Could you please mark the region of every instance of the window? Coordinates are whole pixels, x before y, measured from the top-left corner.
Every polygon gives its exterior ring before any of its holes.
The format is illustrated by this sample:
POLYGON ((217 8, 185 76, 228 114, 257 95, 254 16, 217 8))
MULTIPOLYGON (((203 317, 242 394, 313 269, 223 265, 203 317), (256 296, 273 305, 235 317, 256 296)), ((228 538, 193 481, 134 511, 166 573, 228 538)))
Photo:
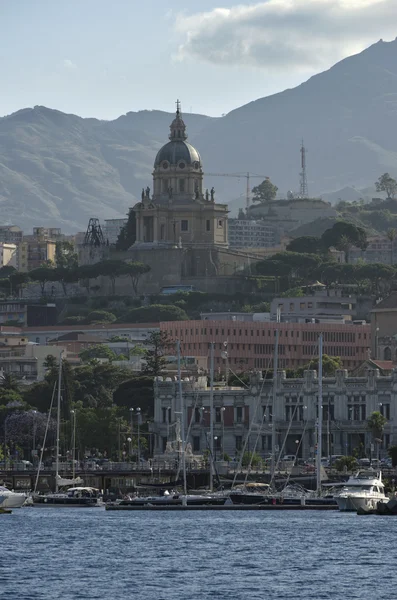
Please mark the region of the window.
POLYGON ((163 240, 165 239, 165 226, 166 225, 162 224, 160 226, 160 239, 163 240))
POLYGON ((188 231, 188 220, 181 220, 181 231, 186 232, 188 231))
POLYGON ((236 423, 242 423, 243 419, 243 407, 237 407, 236 410, 236 423))
POLYGON ((200 436, 193 436, 193 452, 199 452, 200 450, 200 436))
POLYGON ((206 231, 209 232, 211 230, 211 226, 210 221, 208 218, 206 221, 206 231))
POLYGON ((235 439, 235 447, 236 451, 241 451, 242 449, 242 436, 236 436, 235 439))
POLYGON ((180 192, 184 192, 185 190, 185 179, 180 179, 179 182, 179 190, 180 192))
POLYGON ((162 452, 164 453, 166 451, 167 441, 167 437, 163 437, 161 438, 162 442, 162 452))
POLYGON ((383 416, 388 420, 390 420, 390 404, 381 403, 380 406, 380 411, 383 416))
POLYGON ((201 412, 200 408, 195 408, 195 412, 194 419, 196 424, 201 422, 201 412))
POLYGON ((163 423, 167 423, 168 421, 168 409, 167 407, 163 407, 162 410, 162 421, 163 423))
POLYGON ((220 407, 216 407, 215 410, 215 421, 216 423, 220 423, 221 421, 221 411, 220 407))
POLYGON ((223 228, 223 220, 218 220, 218 228, 223 228))

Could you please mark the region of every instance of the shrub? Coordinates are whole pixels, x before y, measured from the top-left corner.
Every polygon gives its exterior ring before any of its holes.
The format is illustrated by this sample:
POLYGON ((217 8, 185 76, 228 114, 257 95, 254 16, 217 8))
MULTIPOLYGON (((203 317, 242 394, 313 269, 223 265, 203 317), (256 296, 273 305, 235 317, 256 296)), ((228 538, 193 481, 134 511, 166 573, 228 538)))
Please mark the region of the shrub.
POLYGON ((86 317, 87 324, 100 323, 112 323, 116 320, 116 316, 112 313, 107 311, 101 310, 95 310, 88 314, 87 319, 86 317))

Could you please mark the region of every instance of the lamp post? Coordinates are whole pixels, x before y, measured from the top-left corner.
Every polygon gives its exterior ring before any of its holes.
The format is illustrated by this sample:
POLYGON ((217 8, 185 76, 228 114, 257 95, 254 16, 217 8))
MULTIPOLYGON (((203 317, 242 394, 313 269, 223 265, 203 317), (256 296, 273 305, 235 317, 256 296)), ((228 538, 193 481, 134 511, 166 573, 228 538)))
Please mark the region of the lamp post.
POLYGON ((138 445, 138 457, 137 455, 138 461, 138 465, 140 469, 140 428, 141 414, 141 410, 138 406, 136 409, 137 417, 138 438, 137 447, 138 445))
POLYGON ((379 359, 378 358, 378 337, 379 327, 376 327, 375 332, 375 360, 379 359))
POLYGON ((131 458, 132 455, 132 439, 133 438, 129 437, 128 436, 127 441, 129 445, 129 452, 131 458))
POLYGON ((76 410, 71 410, 71 414, 73 418, 73 424, 72 445, 72 477, 74 480, 75 476, 75 464, 76 444, 76 410))
POLYGON ((225 456, 224 447, 224 418, 225 408, 224 406, 220 408, 221 416, 222 434, 221 443, 222 441, 221 447, 222 445, 222 460, 224 460, 224 454, 225 456))
POLYGON ((131 407, 129 410, 130 414, 130 434, 132 438, 133 436, 133 418, 134 408, 131 407))
POLYGON ((216 464, 217 458, 217 446, 218 436, 214 436, 214 443, 215 441, 214 448, 214 461, 216 464))

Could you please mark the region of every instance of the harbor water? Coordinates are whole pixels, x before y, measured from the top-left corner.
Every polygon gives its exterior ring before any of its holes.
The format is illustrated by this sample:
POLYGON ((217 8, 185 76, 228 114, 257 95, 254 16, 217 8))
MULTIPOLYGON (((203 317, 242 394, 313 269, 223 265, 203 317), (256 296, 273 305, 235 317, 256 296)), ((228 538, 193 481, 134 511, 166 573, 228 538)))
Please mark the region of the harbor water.
POLYGON ((394 565, 397 519, 335 512, 180 512, 135 512, 111 513, 102 509, 56 508, 25 508, 0 517, 2 548, 0 559, 0 597, 22 600, 56 600, 132 598, 139 600, 198 600, 339 599, 391 599, 395 597, 396 578, 394 565))

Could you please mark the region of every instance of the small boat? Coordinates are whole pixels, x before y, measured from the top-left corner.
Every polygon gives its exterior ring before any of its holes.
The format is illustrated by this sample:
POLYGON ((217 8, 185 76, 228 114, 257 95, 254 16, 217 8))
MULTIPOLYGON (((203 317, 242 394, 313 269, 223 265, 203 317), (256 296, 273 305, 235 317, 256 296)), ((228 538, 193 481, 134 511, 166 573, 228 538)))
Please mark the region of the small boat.
POLYGON ((350 477, 335 499, 338 505, 339 511, 358 511, 366 513, 376 509, 379 502, 384 503, 388 501, 384 488, 381 472, 376 472, 372 471, 359 471, 354 475, 350 477))
POLYGON ((0 498, 4 499, 0 503, 1 508, 6 509, 15 508, 19 508, 23 506, 26 500, 27 496, 25 493, 21 493, 10 490, 4 486, 0 486, 0 498))
POLYGON ((128 506, 132 507, 137 506, 167 506, 174 505, 201 506, 210 505, 215 506, 224 505, 227 499, 226 496, 214 494, 204 494, 200 495, 188 494, 186 495, 175 492, 169 492, 166 490, 162 496, 134 497, 123 499, 116 504, 119 506, 128 506))
POLYGON ((45 507, 58 506, 69 507, 98 507, 103 505, 102 495, 98 489, 90 487, 72 487, 63 492, 61 491, 44 495, 38 494, 33 495, 33 507, 45 507))

